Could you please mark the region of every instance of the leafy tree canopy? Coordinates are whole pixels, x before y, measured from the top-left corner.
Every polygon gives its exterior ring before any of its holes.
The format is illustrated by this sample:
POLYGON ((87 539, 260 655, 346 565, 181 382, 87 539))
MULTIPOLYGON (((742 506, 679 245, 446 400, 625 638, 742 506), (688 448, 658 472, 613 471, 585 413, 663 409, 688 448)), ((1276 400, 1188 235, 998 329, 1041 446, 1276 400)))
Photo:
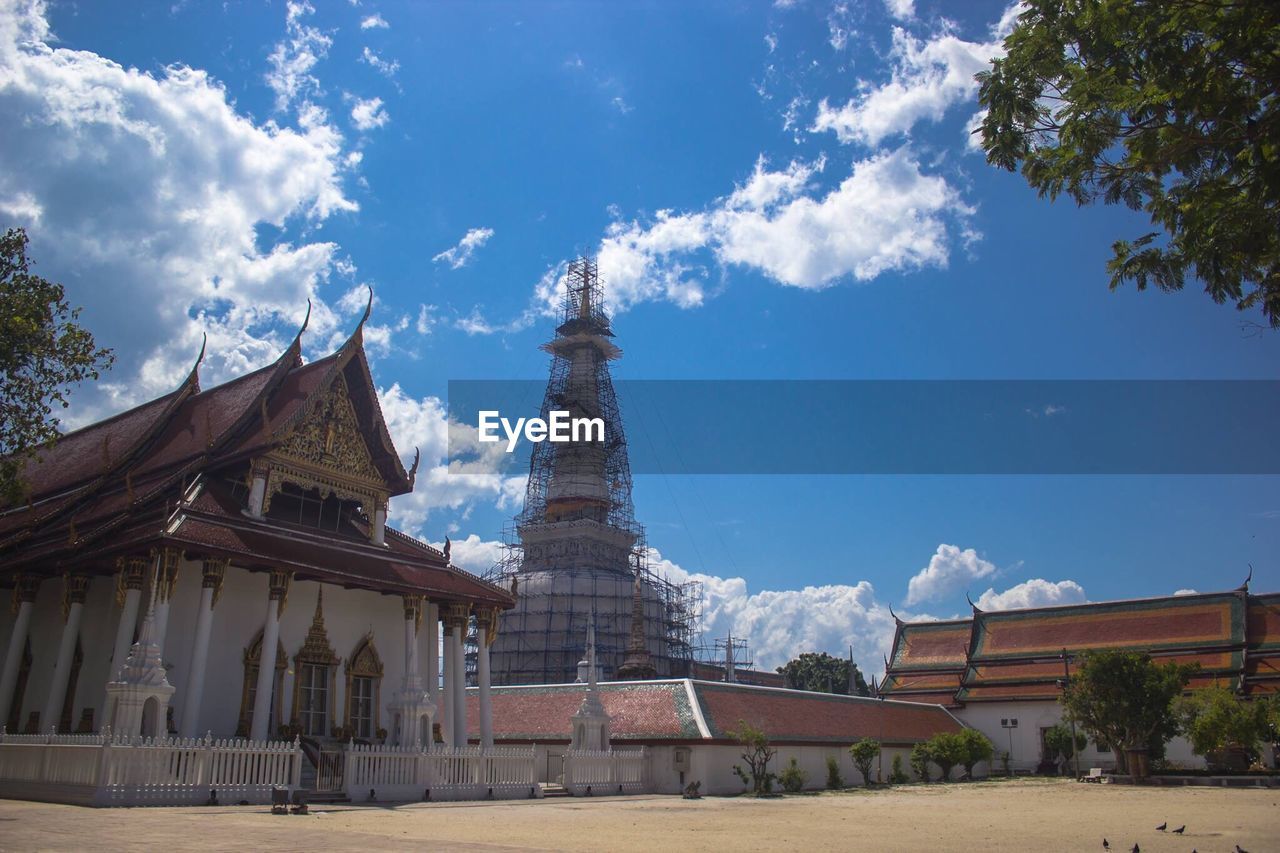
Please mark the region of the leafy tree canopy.
POLYGON ((1226 688, 1213 687, 1200 690, 1179 700, 1176 709, 1182 731, 1197 754, 1204 756, 1221 751, 1229 747, 1238 747, 1253 753, 1263 739, 1271 736, 1269 714, 1273 710, 1266 701, 1245 700, 1226 688))
POLYGON ((1264 0, 1030 0, 1005 44, 1007 54, 978 76, 982 106, 981 143, 989 163, 1011 171, 1017 168, 1042 197, 1066 194, 1081 205, 1099 200, 1145 211, 1158 230, 1115 242, 1108 268, 1113 289, 1124 283, 1180 290, 1188 273, 1198 277, 1216 302, 1232 301, 1241 309, 1260 309, 1273 328, 1280 327, 1280 98, 1280 4, 1264 0))
POLYGON ((787 686, 794 689, 845 695, 850 695, 850 666, 853 674, 853 695, 868 696, 870 692, 867 684, 857 665, 846 659, 836 658, 825 652, 820 653, 806 652, 775 670, 786 678, 787 686))
POLYGON ((1063 695, 1063 703, 1069 715, 1097 741, 1106 743, 1116 750, 1117 766, 1127 767, 1124 750, 1154 748, 1157 756, 1164 743, 1176 734, 1178 728, 1173 704, 1199 665, 1170 663, 1157 666, 1146 653, 1107 650, 1083 652, 1079 669, 1068 682, 1063 695))
POLYGON ((863 777, 864 785, 868 787, 872 786, 871 767, 881 753, 881 744, 876 740, 869 738, 865 738, 849 747, 849 752, 853 762, 863 777))
POLYGON ((97 348, 92 335, 77 324, 79 309, 68 306, 62 286, 28 272, 32 263, 26 256, 28 238, 22 229, 8 229, 0 239, 0 339, 5 343, 0 349, 0 503, 12 504, 23 500, 26 485, 20 479, 24 464, 40 447, 52 446, 58 436, 58 420, 53 414, 55 408, 66 409, 69 387, 86 379, 97 379, 114 361, 109 350, 97 348))

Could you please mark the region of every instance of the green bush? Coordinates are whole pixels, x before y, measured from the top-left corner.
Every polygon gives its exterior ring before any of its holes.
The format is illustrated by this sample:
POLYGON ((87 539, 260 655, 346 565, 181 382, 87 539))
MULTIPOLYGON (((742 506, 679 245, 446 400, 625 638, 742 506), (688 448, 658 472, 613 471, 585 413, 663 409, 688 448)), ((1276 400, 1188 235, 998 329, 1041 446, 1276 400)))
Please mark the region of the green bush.
POLYGON ((966 778, 972 779, 975 765, 983 761, 990 761, 994 753, 994 746, 987 737, 976 729, 966 728, 959 734, 964 745, 964 755, 960 763, 964 766, 966 778))
POLYGON ((1260 744, 1271 735, 1268 714, 1270 709, 1265 701, 1243 699, 1226 688, 1212 687, 1197 691, 1189 696, 1176 700, 1176 711, 1182 731, 1196 754, 1206 757, 1211 766, 1222 762, 1222 753, 1230 749, 1238 749, 1252 758, 1256 757, 1260 744))
POLYGON ((837 790, 845 788, 845 784, 840 773, 838 760, 833 756, 829 755, 826 757, 827 775, 827 788, 831 790, 837 790))
POLYGON ((958 764, 962 764, 968 755, 968 746, 962 734, 950 732, 940 732, 928 741, 928 746, 931 759, 940 768, 942 781, 949 781, 952 769, 958 764))
POLYGON ((909 777, 905 771, 903 761, 901 754, 896 754, 893 759, 889 781, 892 784, 903 784, 909 781, 909 777))
POLYGON ((854 763, 863 777, 864 786, 870 787, 872 783, 871 774, 871 767, 880 753, 881 748, 879 742, 870 738, 865 738, 849 747, 849 752, 854 763))
POLYGON ((796 758, 792 757, 787 765, 779 775, 779 780, 784 790, 789 793, 797 793, 803 790, 807 779, 807 773, 799 767, 796 758))
POLYGON ((929 767, 932 760, 932 756, 928 742, 914 744, 911 750, 909 760, 912 769, 922 782, 928 783, 930 779, 930 771, 929 767))

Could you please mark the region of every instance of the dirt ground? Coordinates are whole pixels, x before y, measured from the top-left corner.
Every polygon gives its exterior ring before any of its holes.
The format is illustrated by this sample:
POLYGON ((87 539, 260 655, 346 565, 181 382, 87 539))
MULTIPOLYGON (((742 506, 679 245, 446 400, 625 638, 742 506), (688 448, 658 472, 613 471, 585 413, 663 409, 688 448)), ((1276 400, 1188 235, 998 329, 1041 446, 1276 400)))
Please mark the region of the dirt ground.
POLYGON ((1052 780, 913 786, 881 791, 829 793, 768 799, 712 798, 690 801, 664 796, 450 804, 317 807, 310 816, 271 816, 267 807, 100 809, 0 800, 0 850, 316 850, 361 849, 633 851, 661 849, 673 853, 694 850, 981 850, 985 851, 1100 850, 1105 836, 1116 853, 1128 853, 1136 842, 1142 851, 1234 851, 1237 844, 1251 853, 1280 850, 1280 790, 1191 788, 1161 789, 1083 784, 1052 780), (1186 824, 1182 837, 1154 830, 1166 820, 1171 828, 1186 824))

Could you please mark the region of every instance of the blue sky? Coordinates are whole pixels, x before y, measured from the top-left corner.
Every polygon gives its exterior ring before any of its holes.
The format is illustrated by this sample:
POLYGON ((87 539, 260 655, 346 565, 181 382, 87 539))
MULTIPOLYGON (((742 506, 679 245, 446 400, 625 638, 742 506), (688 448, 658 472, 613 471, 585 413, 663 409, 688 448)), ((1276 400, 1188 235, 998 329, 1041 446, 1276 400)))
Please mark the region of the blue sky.
MULTIPOLYGON (((417 494, 394 502, 395 521, 437 543, 448 533, 464 566, 483 570, 522 495, 523 472, 456 478, 445 473, 443 399, 449 379, 545 378, 547 357, 536 349, 555 328, 547 309, 567 258, 598 253, 623 357, 614 374, 627 379, 1280 379, 1280 337, 1240 327, 1254 317, 1214 304, 1193 285, 1181 294, 1108 290, 1104 266, 1111 240, 1145 233, 1144 218, 1126 211, 1041 201, 1018 176, 992 170, 966 143, 977 107, 971 73, 998 50, 1005 2, 578 3, 190 2, 168 4, 0 3, 0 224, 27 226, 39 272, 64 283, 87 324, 120 358, 108 381, 78 391, 69 421, 80 424, 165 392, 178 382, 208 332, 207 385, 276 358, 314 299, 307 355, 325 354, 352 329, 371 285, 378 300, 366 340, 399 450, 422 446, 427 461, 417 494)), ((1234 588, 1253 562, 1256 589, 1280 589, 1280 495, 1275 477, 674 477, 638 476, 635 502, 659 566, 705 581, 708 629, 749 635, 760 662, 774 666, 799 650, 853 647, 872 673, 899 614, 946 616, 966 611, 965 590, 991 607, 1234 588)), ((945 422, 946 411, 920 411, 921 419, 945 422)), ((786 420, 762 401, 760 418, 786 420)))

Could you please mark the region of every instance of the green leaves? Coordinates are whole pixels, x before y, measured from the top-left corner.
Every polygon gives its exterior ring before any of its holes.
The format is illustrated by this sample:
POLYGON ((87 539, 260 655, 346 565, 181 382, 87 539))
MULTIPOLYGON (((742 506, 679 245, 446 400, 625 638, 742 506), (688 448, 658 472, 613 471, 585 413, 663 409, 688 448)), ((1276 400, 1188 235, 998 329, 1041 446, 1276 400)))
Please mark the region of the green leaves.
POLYGON ((67 409, 69 387, 86 380, 94 380, 114 362, 110 350, 97 348, 92 335, 77 324, 80 309, 72 309, 66 301, 62 286, 30 273, 26 249, 29 241, 23 229, 9 229, 0 239, 0 340, 5 343, 0 349, 0 501, 9 505, 22 501, 25 489, 20 477, 25 464, 38 448, 51 446, 59 435, 55 409, 67 409))
POLYGON ((826 653, 803 653, 775 671, 785 676, 788 688, 845 695, 849 694, 851 665, 853 674, 854 695, 868 696, 870 692, 862 674, 856 665, 845 659, 836 658, 826 653))
POLYGON ((1280 327, 1280 92, 1280 5, 1259 0, 1031 0, 1006 42, 1006 56, 993 62, 991 70, 978 75, 980 103, 986 111, 979 133, 988 162, 1001 169, 1018 170, 1039 194, 1054 199, 1065 193, 1080 205, 1101 201, 1144 211, 1158 231, 1135 239, 1116 241, 1108 268, 1113 289, 1127 282, 1143 290, 1151 283, 1164 290, 1180 290, 1189 276, 1198 278, 1215 302, 1233 301, 1240 310, 1260 310, 1272 327, 1280 327))

